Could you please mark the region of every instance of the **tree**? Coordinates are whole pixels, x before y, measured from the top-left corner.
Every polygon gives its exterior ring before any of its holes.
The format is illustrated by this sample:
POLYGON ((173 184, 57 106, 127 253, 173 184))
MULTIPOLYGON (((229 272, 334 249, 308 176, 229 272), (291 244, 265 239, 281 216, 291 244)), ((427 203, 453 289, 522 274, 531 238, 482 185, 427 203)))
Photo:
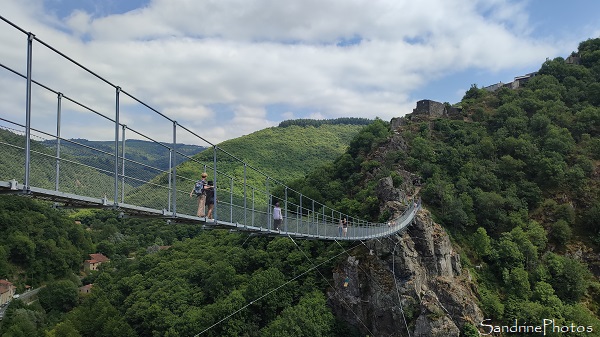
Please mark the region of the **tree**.
POLYGON ((590 283, 591 273, 584 264, 571 258, 562 256, 552 253, 547 253, 544 259, 548 267, 549 272, 552 277, 549 282, 555 290, 560 299, 568 303, 575 303, 580 300, 587 290, 590 283))
POLYGON ((531 293, 530 284, 528 278, 528 273, 522 267, 518 267, 510 270, 506 279, 505 278, 505 283, 509 294, 517 298, 524 299, 528 299, 531 293))
POLYGON ((410 153, 411 157, 415 158, 422 162, 426 161, 430 161, 435 162, 436 155, 431 142, 424 138, 419 136, 412 140, 410 153))
POLYGON ((489 230, 496 233, 502 232, 505 228, 506 216, 506 212, 504 209, 504 198, 496 192, 485 192, 478 188, 475 189, 474 198, 475 212, 478 224, 484 225, 489 230))
POLYGON ((82 336, 77 330, 71 322, 70 320, 66 320, 66 321, 59 323, 51 330, 45 335, 48 337, 80 337, 82 336))
POLYGON ((360 155, 364 155, 384 142, 390 134, 389 122, 388 124, 380 119, 377 119, 370 124, 362 129, 356 137, 351 141, 347 152, 354 158, 356 158, 360 155))
POLYGON ((575 113, 575 127, 574 125, 575 134, 579 136, 586 133, 596 137, 600 136, 600 108, 596 107, 587 107, 575 113))
POLYGON ((563 305, 561 300, 555 295, 555 291, 549 283, 542 281, 535 284, 532 296, 532 299, 538 302, 547 307, 551 308, 554 312, 554 314, 558 314, 561 310, 563 305))
POLYGON ((556 127, 550 126, 544 138, 542 150, 550 152, 555 152, 560 154, 564 156, 568 154, 572 151, 575 146, 575 142, 573 139, 569 130, 565 128, 556 127))
POLYGON ((245 292, 244 297, 250 300, 262 299, 254 302, 252 309, 258 322, 262 325, 276 318, 281 311, 291 305, 293 297, 293 293, 284 288, 268 296, 261 298, 265 294, 267 290, 276 288, 285 283, 284 276, 277 268, 270 268, 266 270, 259 270, 254 273, 245 292))
POLYGON ((35 253, 35 243, 27 236, 19 232, 11 234, 8 240, 11 244, 10 245, 10 259, 14 262, 18 264, 25 265, 34 259, 35 253))
MULTIPOLYGON (((65 323, 69 323, 79 333, 84 336, 96 337, 121 336, 135 336, 136 334, 115 307, 109 302, 107 298, 101 295, 95 293, 85 298, 81 305, 77 307, 72 311, 68 313, 65 323)), ((57 334, 56 337, 61 336, 57 334)))
POLYGON ((538 99, 544 101, 548 100, 561 101, 564 96, 566 92, 565 88, 559 81, 555 76, 549 75, 541 74, 530 79, 527 83, 527 88, 531 89, 534 93, 534 96, 538 99))
POLYGON ((549 117, 541 113, 535 113, 530 120, 530 128, 534 135, 538 137, 542 137, 546 135, 552 123, 549 117))
POLYGON ((482 257, 486 257, 490 255, 492 249, 491 244, 491 240, 487 233, 485 229, 479 226, 473 236, 473 241, 474 248, 477 254, 482 257))
POLYGON ((562 155, 556 152, 550 152, 543 155, 539 156, 538 162, 539 164, 537 174, 537 181, 539 185, 547 187, 554 187, 560 184, 563 180, 565 176, 567 169, 567 165, 564 160, 562 155))
POLYGON ((39 329, 44 325, 44 316, 42 312, 33 310, 29 310, 23 302, 18 300, 14 301, 6 312, 6 315, 0 326, 0 332, 3 337, 22 337, 39 336, 40 332, 39 329))
POLYGON ((313 292, 303 296, 300 301, 296 306, 285 309, 278 318, 271 323, 265 328, 261 330, 261 336, 270 337, 301 336, 313 337, 330 336, 334 321, 334 316, 326 305, 325 297, 320 292, 313 292))
POLYGON ((471 87, 466 91, 464 97, 463 95, 463 100, 474 99, 475 99, 479 98, 483 96, 485 92, 483 89, 479 89, 476 84, 471 84, 471 87))
POLYGON ((482 309, 488 317, 491 317, 496 319, 500 319, 503 317, 505 308, 497 293, 489 291, 489 290, 482 287, 479 291, 479 294, 481 298, 482 309))
POLYGON ((38 295, 40 303, 47 311, 67 312, 77 305, 78 297, 78 290, 75 284, 68 280, 61 280, 50 283, 40 291, 38 295))
POLYGON ((506 268, 511 268, 522 267, 525 260, 524 254, 521 251, 516 243, 512 241, 509 234, 505 232, 501 237, 496 246, 496 250, 498 253, 498 263, 501 267, 506 268))
POLYGON ((552 224, 550 236, 553 241, 562 246, 563 246, 570 240, 572 235, 572 231, 568 223, 564 220, 561 219, 552 224))

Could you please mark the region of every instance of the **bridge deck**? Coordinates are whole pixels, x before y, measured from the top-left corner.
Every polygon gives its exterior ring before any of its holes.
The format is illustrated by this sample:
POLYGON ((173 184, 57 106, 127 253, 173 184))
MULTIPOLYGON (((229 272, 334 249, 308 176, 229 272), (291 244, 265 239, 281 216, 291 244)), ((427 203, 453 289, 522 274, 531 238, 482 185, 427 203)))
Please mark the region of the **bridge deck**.
MULTIPOLYGON (((0 181, 0 194, 9 194, 25 196, 60 203, 58 207, 75 208, 88 208, 109 209, 119 211, 125 216, 142 217, 157 219, 162 219, 170 223, 194 223, 202 226, 206 229, 228 229, 232 231, 248 232, 254 235, 271 236, 289 236, 301 239, 333 240, 350 241, 370 239, 388 236, 404 230, 412 221, 420 205, 412 204, 401 217, 388 224, 374 224, 354 226, 349 227, 347 236, 340 236, 338 224, 324 221, 312 221, 305 216, 288 219, 284 223, 284 230, 276 231, 268 221, 264 221, 264 215, 261 211, 259 214, 252 213, 253 225, 248 225, 240 222, 206 218, 183 214, 174 214, 165 210, 154 209, 123 203, 114 203, 105 198, 94 198, 58 191, 34 187, 25 188, 25 186, 14 181, 0 181), (262 217, 263 221, 256 221, 258 217, 262 217)), ((217 206, 220 212, 227 212, 240 207, 221 201, 217 206)), ((248 214, 244 214, 246 219, 248 214)))

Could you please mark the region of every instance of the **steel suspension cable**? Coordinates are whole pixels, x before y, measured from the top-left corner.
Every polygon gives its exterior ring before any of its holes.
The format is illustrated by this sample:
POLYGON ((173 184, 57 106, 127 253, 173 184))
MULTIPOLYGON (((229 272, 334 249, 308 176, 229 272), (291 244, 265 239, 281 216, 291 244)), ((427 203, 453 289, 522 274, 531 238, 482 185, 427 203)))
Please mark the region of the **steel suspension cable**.
MULTIPOLYGON (((345 251, 340 252, 340 253, 333 256, 325 261, 321 262, 320 264, 316 265, 302 273, 292 278, 281 285, 276 287, 272 289, 266 293, 253 300, 249 302, 245 305, 226 316, 194 336, 197 337, 201 335, 238 313, 254 303, 271 294, 292 282, 293 281, 305 275, 313 270, 345 253, 345 251)), ((358 243, 357 245, 351 249, 353 249, 359 245, 358 243)))
MULTIPOLYGON (((359 322, 363 325, 368 332, 370 336, 374 336, 374 335, 369 328, 360 318, 357 313, 354 312, 348 303, 340 296, 339 297, 348 308, 355 316, 359 322)), ((292 237, 288 234, 288 236, 296 246, 303 254, 308 261, 313 265, 315 265, 314 264, 310 258, 300 247, 292 237)), ((338 295, 338 291, 334 289, 336 289, 322 273, 317 269, 317 271, 325 280, 329 286, 333 289, 336 294, 337 295, 338 295)), ((348 252, 344 248, 340 246, 344 252, 340 253, 341 254, 346 253, 348 252)), ((354 248, 358 247, 359 245, 357 244, 354 248)))
MULTIPOLYGON (((410 333, 405 316, 404 317, 404 312, 399 292, 396 278, 394 268, 395 268, 394 259, 394 254, 391 254, 393 255, 392 276, 394 279, 398 296, 401 311, 408 335, 410 337, 410 333)), ((359 265, 357 265, 360 270, 370 279, 372 280, 373 284, 377 285, 380 289, 380 290, 384 290, 384 288, 369 274, 359 265)), ((371 249, 361 240, 360 242, 368 249, 371 249)), ((340 243, 336 240, 335 241, 343 250, 343 248, 340 243)), ((394 249, 394 253, 395 253, 395 247, 394 249)), ((378 240, 380 243, 382 242, 378 240)))
POLYGON ((396 242, 394 247, 394 251, 392 255, 392 275, 394 279, 395 283, 396 291, 398 298, 400 309, 407 331, 409 337, 411 336, 410 333, 407 323, 406 317, 405 316, 399 289, 398 284, 398 282, 395 273, 395 253, 398 242, 396 242))

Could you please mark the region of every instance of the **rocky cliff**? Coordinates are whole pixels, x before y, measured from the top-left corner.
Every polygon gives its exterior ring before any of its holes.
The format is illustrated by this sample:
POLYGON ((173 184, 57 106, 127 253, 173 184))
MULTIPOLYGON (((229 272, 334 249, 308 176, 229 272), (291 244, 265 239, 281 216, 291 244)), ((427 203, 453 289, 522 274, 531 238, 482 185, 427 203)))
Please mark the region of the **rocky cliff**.
MULTIPOLYGON (((414 221, 405 232, 384 239, 368 241, 361 246, 348 252, 348 258, 333 272, 334 286, 328 293, 329 303, 336 315, 368 336, 459 336, 465 324, 470 323, 476 326, 483 318, 468 271, 461 266, 459 255, 453 247, 448 235, 440 225, 434 223, 429 212, 423 208, 417 215, 414 221)), ((391 178, 387 178, 380 182, 380 199, 387 199, 383 207, 396 213, 403 211, 402 193, 391 186, 391 178)))

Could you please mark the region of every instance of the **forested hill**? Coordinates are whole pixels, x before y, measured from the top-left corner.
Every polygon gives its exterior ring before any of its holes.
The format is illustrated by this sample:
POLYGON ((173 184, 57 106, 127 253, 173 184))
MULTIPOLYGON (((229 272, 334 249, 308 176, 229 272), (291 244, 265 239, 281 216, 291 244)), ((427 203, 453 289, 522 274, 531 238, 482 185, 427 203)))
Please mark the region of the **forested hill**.
MULTIPOLYGON (((105 187, 110 185, 115 182, 111 177, 91 167, 87 167, 78 165, 62 165, 60 171, 61 177, 60 181, 62 190, 74 193, 100 195, 106 193, 105 187)), ((0 142, 4 143, 0 148, 0 169, 6 179, 15 179, 21 183, 24 178, 24 154, 22 149, 25 147, 25 136, 8 129, 0 128, 0 142)), ((55 188, 55 173, 54 168, 56 164, 55 156, 56 150, 51 148, 39 141, 32 140, 31 144, 32 154, 32 163, 30 169, 30 182, 32 186, 50 189, 55 188)), ((61 157, 67 161, 76 161, 76 158, 71 156, 67 151, 63 151, 61 157)))
POLYGON ((307 195, 329 196, 336 207, 356 215, 381 216, 379 200, 368 197, 377 194, 378 179, 391 176, 398 187, 404 183, 401 173, 407 171, 418 175, 424 204, 446 228, 460 246, 465 261, 475 279, 485 317, 499 323, 519 321, 540 322, 545 318, 555 319, 563 324, 593 326, 594 336, 600 335, 600 257, 600 227, 597 222, 600 217, 600 38, 581 42, 569 63, 561 57, 543 63, 538 73, 519 89, 505 88, 492 92, 472 86, 461 101, 462 117, 449 119, 426 114, 411 114, 399 121, 394 135, 389 139, 375 138, 377 142, 364 142, 364 150, 346 154, 328 167, 317 171, 293 185, 307 195), (339 186, 342 192, 332 193, 333 186, 339 186))

